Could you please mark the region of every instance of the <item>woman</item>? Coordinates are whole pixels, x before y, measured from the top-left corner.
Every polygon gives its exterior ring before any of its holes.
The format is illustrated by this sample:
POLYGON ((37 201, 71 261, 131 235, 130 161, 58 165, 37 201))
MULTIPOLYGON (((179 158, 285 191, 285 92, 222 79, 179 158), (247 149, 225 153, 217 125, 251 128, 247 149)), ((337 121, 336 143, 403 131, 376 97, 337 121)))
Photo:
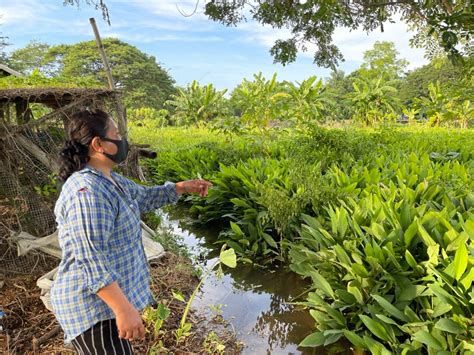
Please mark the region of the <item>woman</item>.
POLYGON ((112 171, 115 166, 125 160, 128 152, 128 142, 121 137, 115 124, 108 114, 100 110, 87 110, 76 113, 70 120, 67 131, 69 139, 60 154, 60 178, 65 181, 55 208, 59 241, 63 254, 51 292, 51 302, 55 315, 64 331, 66 343, 71 342, 79 354, 132 354, 131 340, 144 337, 145 330, 139 311, 154 301, 149 286, 149 271, 141 239, 140 214, 176 202, 182 193, 199 193, 202 197, 206 196, 211 183, 203 180, 192 180, 149 187, 139 185, 112 171))

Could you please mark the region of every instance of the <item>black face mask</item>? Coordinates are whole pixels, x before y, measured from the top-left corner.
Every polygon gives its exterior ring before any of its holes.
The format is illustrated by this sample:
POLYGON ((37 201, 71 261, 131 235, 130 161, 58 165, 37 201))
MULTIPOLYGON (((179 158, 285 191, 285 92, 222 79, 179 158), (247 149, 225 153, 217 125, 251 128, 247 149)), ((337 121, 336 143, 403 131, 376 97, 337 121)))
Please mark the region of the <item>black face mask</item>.
POLYGON ((126 158, 128 154, 129 150, 129 146, 128 142, 124 137, 120 140, 111 139, 106 137, 100 139, 111 142, 115 144, 117 148, 117 152, 114 154, 105 153, 105 151, 103 154, 113 161, 118 164, 122 163, 126 158))

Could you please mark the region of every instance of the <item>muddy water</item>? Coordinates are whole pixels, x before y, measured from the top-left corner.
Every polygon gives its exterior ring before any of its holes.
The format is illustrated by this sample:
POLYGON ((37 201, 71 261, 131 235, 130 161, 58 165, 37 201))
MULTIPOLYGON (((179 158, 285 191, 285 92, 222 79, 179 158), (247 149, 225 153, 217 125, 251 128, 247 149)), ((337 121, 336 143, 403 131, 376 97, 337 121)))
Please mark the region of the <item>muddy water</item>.
MULTIPOLYGON (((240 264, 234 269, 225 268, 223 277, 219 280, 215 273, 206 278, 198 296, 192 305, 211 314, 221 313, 222 317, 232 325, 236 332, 239 340, 245 344, 243 354, 326 354, 325 350, 320 348, 316 349, 301 348, 297 345, 312 331, 314 323, 311 316, 307 312, 287 303, 305 291, 306 284, 298 276, 282 267, 269 271, 247 265, 240 264)), ((220 246, 211 243, 216 240, 218 231, 194 227, 187 217, 184 209, 176 208, 161 214, 165 225, 172 230, 173 234, 180 236, 190 253, 204 266, 210 267, 217 259, 220 246)))

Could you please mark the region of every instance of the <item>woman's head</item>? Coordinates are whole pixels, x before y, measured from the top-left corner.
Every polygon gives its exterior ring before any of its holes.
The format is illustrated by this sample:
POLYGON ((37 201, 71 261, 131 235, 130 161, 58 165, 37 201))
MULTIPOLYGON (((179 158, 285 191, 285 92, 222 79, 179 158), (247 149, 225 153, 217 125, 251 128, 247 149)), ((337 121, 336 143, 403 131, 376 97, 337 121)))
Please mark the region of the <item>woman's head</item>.
POLYGON ((73 172, 81 170, 92 159, 98 164, 110 167, 124 160, 128 151, 128 144, 126 140, 122 140, 116 125, 110 116, 102 110, 97 109, 95 110, 85 110, 75 113, 68 122, 66 130, 68 139, 60 153, 60 167, 59 176, 64 182, 73 172))

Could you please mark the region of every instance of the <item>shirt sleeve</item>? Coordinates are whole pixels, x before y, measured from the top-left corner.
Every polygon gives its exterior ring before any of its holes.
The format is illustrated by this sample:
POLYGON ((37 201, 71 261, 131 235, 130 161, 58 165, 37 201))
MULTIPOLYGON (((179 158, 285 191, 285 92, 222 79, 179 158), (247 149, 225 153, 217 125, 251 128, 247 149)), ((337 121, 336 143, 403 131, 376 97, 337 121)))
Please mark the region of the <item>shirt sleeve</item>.
POLYGON ((161 207, 168 204, 175 204, 179 199, 179 195, 176 190, 176 185, 172 182, 167 182, 163 185, 148 186, 140 185, 130 180, 120 176, 120 180, 129 191, 132 197, 138 201, 141 214, 161 207))
POLYGON ((115 210, 107 197, 99 193, 86 188, 81 188, 75 195, 71 202, 69 209, 68 218, 70 222, 70 230, 73 250, 72 251, 81 271, 85 277, 86 283, 88 288, 91 293, 97 293, 99 289, 110 284, 119 279, 119 275, 111 269, 111 264, 108 258, 107 247, 108 241, 113 231, 113 227, 115 219, 115 210))

